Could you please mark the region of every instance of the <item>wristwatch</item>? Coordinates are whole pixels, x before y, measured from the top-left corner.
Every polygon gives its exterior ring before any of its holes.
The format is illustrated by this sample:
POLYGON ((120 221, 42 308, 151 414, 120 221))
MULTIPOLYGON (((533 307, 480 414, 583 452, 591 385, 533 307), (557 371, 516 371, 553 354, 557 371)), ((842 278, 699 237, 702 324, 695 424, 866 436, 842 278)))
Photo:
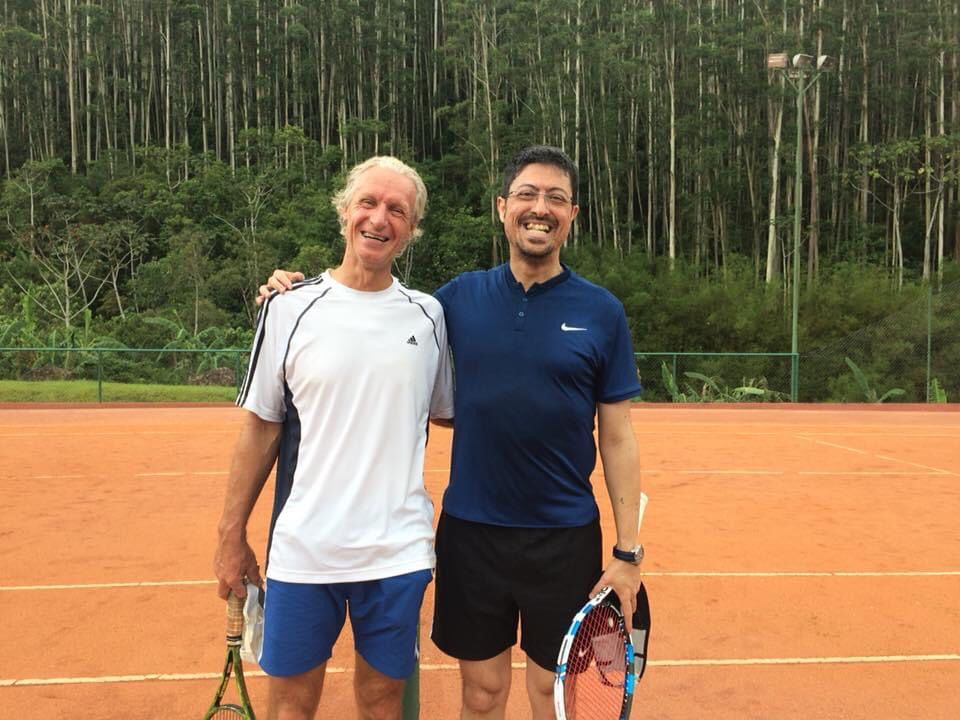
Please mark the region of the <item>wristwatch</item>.
POLYGON ((642 544, 638 544, 630 550, 622 550, 615 545, 613 548, 613 554, 614 558, 639 566, 644 558, 644 549, 642 544))

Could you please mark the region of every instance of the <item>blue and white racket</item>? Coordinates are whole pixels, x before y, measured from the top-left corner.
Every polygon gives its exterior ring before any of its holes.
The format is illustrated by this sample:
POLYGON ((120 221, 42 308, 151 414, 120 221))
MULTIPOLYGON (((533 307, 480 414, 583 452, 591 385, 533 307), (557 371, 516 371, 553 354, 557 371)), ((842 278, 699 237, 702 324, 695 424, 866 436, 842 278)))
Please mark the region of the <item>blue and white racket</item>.
POLYGON ((632 641, 626 631, 624 620, 614 593, 606 586, 576 614, 561 646, 555 678, 554 699, 557 720, 625 720, 628 716, 634 684, 634 675, 627 669, 632 667, 634 656, 632 641))
MULTIPOLYGON (((576 614, 562 642, 557 663, 554 688, 554 701, 557 720, 627 720, 630 714, 635 686, 645 670, 650 624, 649 604, 645 588, 641 583, 632 618, 632 631, 628 635, 618 597, 606 586, 576 614)), ((646 496, 641 495, 640 522, 646 506, 646 496)))

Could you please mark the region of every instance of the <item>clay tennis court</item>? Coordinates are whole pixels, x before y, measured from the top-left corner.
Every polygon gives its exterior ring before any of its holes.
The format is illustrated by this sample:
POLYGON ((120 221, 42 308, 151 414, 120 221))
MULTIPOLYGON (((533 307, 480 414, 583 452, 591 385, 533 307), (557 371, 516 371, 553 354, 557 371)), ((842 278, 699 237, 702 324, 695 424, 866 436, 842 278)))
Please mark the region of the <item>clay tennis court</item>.
MULTIPOLYGON (((646 581, 654 614, 649 666, 634 707, 633 718, 895 718, 954 719, 960 715, 960 417, 956 410, 831 408, 694 409, 638 405, 633 414, 649 501, 644 527, 646 581)), ((223 657, 223 606, 211 581, 211 560, 231 451, 242 411, 231 407, 42 409, 0 408, 0 505, 3 509, 0 531, 0 717, 17 719, 94 718, 200 718, 212 698, 223 657)), ((429 588, 423 614, 421 718, 455 718, 460 703, 456 666, 427 639, 433 592, 429 588)), ((352 719, 352 640, 346 632, 331 661, 319 717, 352 719)), ((433 428, 425 478, 438 506, 449 465, 450 433, 433 428)), ((527 718, 521 655, 517 655, 508 718, 527 718)), ((271 496, 262 497, 251 525, 252 544, 263 549, 271 496)), ((264 708, 267 682, 250 665, 248 682, 255 708, 264 708)), ((605 531, 612 532, 609 508, 600 492, 605 531)))

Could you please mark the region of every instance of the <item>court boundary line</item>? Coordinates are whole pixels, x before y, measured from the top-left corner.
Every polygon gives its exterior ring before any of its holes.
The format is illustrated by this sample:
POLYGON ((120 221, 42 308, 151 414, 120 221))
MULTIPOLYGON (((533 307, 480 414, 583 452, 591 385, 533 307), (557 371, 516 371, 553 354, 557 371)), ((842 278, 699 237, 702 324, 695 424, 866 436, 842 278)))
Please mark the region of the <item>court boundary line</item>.
MULTIPOLYGON (((926 471, 916 470, 832 471, 828 470, 807 471, 803 470, 743 469, 722 470, 710 469, 641 469, 643 476, 683 475, 702 476, 713 475, 735 477, 739 476, 760 477, 764 476, 855 477, 934 477, 957 476, 951 471, 932 468, 926 471)), ((162 477, 168 478, 194 476, 202 477, 229 476, 229 470, 184 470, 182 471, 159 471, 143 472, 125 476, 112 475, 108 473, 96 474, 46 474, 26 476, 6 474, 0 475, 0 479, 13 480, 57 480, 118 478, 123 477, 136 479, 162 477)), ((423 474, 448 473, 450 469, 426 469, 423 474)), ((594 474, 598 478, 604 478, 603 470, 597 469, 594 474)))
MULTIPOLYGON (((807 665, 901 663, 930 662, 960 662, 960 654, 945 653, 938 654, 859 656, 790 657, 780 658, 717 658, 648 660, 647 666, 680 668, 714 666, 737 667, 807 665)), ((135 675, 113 675, 78 677, 38 678, 0 678, 0 687, 27 687, 125 683, 140 682, 157 682, 211 680, 219 678, 222 673, 154 673, 135 675)), ((424 663, 420 665, 420 672, 438 672, 459 670, 459 665, 455 663, 424 663)), ((341 667, 328 667, 326 673, 347 674, 354 672, 353 668, 341 667)), ((262 670, 244 671, 246 678, 267 677, 262 670)), ((526 662, 511 662, 512 669, 526 669, 526 662)))
MULTIPOLYGON (((901 571, 644 571, 643 577, 707 578, 723 577, 732 578, 781 578, 798 577, 851 578, 954 577, 960 576, 960 570, 905 570, 901 571)), ((61 590, 125 589, 136 588, 216 585, 217 581, 210 579, 195 580, 140 581, 36 585, 0 585, 0 592, 19 592, 61 590)))
POLYGON ((927 470, 939 475, 947 475, 957 477, 957 473, 951 471, 906 460, 887 456, 856 448, 809 437, 807 433, 799 433, 795 436, 800 439, 818 444, 864 455, 878 459, 903 465, 906 465, 927 470))

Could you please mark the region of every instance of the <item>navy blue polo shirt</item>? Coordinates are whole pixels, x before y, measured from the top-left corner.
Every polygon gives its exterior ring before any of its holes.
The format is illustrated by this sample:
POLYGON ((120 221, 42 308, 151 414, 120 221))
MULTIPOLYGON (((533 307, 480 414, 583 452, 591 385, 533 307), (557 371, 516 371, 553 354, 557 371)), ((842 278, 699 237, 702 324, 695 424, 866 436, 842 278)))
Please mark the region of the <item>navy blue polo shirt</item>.
POLYGON ((524 292, 507 264, 488 270, 461 274, 434 293, 444 308, 456 379, 454 431, 450 483, 443 497, 443 508, 449 514, 465 520, 514 527, 572 527, 590 523, 599 514, 589 478, 595 466, 594 417, 597 403, 613 403, 639 395, 640 388, 624 306, 608 291, 589 282, 564 267, 561 274, 524 292))

